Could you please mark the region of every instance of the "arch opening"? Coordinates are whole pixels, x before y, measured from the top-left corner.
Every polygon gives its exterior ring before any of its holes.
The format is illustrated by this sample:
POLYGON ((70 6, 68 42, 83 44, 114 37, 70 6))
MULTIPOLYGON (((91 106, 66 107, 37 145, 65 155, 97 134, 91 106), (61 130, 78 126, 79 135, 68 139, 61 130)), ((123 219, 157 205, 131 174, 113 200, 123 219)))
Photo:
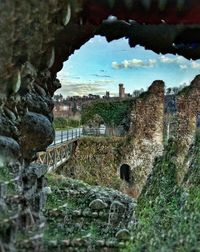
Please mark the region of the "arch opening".
POLYGON ((120 179, 128 183, 130 183, 130 176, 131 178, 130 173, 130 166, 127 164, 123 164, 120 168, 120 179))

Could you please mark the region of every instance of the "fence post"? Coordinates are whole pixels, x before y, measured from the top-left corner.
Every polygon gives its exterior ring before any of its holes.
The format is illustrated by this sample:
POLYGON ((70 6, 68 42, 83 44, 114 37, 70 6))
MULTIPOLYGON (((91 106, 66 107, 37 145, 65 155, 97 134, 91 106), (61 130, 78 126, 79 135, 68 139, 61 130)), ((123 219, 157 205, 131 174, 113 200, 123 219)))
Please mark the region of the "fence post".
POLYGON ((73 138, 73 128, 72 130, 72 140, 73 138))
POLYGON ((67 131, 67 142, 68 140, 68 129, 67 131))
POLYGON ((55 161, 57 161, 56 158, 56 151, 54 150, 53 154, 54 152, 53 157, 53 169, 57 168, 56 167, 57 162, 55 161))
POLYGON ((63 131, 61 131, 61 143, 63 143, 63 131))

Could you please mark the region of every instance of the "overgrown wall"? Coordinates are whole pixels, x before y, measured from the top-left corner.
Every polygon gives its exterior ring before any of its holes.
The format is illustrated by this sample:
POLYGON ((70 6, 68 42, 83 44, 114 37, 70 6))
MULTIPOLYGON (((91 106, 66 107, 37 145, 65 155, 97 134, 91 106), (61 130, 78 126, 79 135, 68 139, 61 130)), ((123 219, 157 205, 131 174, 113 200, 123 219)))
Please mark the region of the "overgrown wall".
POLYGON ((78 141, 78 144, 71 159, 57 172, 62 173, 67 176, 73 178, 82 180, 90 184, 111 187, 116 189, 120 189, 121 183, 118 170, 121 160, 121 153, 123 144, 125 140, 124 138, 110 137, 85 137, 78 141))

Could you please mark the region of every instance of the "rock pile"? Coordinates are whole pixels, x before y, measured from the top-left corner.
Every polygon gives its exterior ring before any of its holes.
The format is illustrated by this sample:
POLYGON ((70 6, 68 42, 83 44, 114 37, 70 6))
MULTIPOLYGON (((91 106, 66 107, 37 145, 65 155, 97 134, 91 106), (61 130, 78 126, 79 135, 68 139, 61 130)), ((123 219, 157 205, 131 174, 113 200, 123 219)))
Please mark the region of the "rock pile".
POLYGON ((69 249, 69 251, 118 251, 119 248, 124 246, 127 238, 130 240, 130 229, 136 222, 134 210, 136 205, 135 200, 115 190, 106 188, 90 186, 82 182, 64 178, 60 176, 52 179, 55 183, 57 179, 57 184, 51 187, 53 193, 48 196, 47 207, 45 214, 48 224, 44 234, 44 245, 47 250, 55 247, 60 249, 64 247, 69 249))

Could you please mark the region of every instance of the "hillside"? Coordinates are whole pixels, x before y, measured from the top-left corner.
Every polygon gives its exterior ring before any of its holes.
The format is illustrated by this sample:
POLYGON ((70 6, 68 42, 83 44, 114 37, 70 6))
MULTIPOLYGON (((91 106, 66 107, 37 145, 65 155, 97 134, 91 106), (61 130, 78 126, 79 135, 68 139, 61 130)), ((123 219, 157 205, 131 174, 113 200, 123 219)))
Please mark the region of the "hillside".
POLYGON ((129 245, 124 251, 189 251, 200 251, 200 235, 199 231, 200 219, 200 190, 199 186, 200 178, 200 132, 197 132, 195 142, 188 156, 189 170, 185 177, 184 181, 179 185, 177 182, 177 172, 175 162, 174 162, 176 154, 176 145, 173 141, 169 142, 164 154, 156 163, 154 167, 153 172, 148 181, 138 201, 136 212, 138 222, 133 231, 133 243, 129 243, 129 245))

